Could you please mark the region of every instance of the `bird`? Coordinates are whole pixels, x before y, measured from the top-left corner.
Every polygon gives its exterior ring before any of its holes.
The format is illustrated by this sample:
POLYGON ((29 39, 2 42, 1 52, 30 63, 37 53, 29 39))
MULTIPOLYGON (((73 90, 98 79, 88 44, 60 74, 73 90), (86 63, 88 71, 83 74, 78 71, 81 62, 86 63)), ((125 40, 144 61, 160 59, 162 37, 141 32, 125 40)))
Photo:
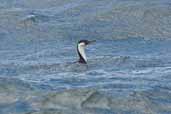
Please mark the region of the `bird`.
POLYGON ((87 64, 87 59, 85 51, 86 46, 95 42, 97 41, 93 40, 92 41, 86 40, 80 40, 79 42, 78 40, 77 47, 77 52, 79 56, 79 58, 78 62, 82 64, 87 64))

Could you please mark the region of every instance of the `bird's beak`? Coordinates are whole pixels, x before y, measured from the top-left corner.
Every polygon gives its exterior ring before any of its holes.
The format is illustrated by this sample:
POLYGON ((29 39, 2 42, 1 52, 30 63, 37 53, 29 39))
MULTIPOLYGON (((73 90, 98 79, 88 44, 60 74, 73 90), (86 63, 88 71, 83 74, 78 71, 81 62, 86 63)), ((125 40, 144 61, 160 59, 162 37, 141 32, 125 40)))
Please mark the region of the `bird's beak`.
POLYGON ((91 40, 93 41, 89 41, 88 44, 88 45, 93 43, 97 41, 95 40, 91 40))

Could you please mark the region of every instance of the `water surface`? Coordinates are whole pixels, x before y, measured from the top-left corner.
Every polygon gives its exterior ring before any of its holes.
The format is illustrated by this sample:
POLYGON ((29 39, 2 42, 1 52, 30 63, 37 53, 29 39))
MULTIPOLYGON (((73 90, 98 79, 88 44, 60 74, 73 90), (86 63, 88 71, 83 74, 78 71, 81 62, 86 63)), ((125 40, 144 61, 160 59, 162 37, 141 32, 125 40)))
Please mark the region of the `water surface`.
POLYGON ((34 1, 1 1, 0 8, 0 64, 0 114, 28 114, 57 113, 80 114, 84 112, 94 114, 111 114, 115 113, 132 114, 167 114, 171 113, 171 57, 171 5, 170 0, 161 0, 141 1, 128 0, 86 1, 81 0, 59 1, 34 1), (86 51, 88 59, 88 64, 86 65, 75 63, 78 59, 76 48, 76 44, 81 39, 96 40, 96 43, 87 47, 86 51))

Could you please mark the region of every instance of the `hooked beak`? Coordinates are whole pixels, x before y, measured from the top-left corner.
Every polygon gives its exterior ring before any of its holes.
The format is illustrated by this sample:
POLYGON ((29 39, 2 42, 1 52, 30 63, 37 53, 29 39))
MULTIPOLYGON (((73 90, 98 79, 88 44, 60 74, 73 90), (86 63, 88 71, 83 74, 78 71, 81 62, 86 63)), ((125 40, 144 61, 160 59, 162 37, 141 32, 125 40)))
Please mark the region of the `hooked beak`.
POLYGON ((91 44, 97 41, 95 40, 91 40, 93 41, 88 41, 88 44, 87 45, 91 44))

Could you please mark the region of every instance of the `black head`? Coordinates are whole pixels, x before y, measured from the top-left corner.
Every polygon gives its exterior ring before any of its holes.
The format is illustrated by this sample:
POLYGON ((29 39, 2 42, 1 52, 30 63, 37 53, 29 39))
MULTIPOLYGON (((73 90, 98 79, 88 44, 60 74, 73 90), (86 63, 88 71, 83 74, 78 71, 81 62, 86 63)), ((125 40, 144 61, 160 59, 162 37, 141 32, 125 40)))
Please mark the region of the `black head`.
POLYGON ((86 45, 88 45, 96 41, 94 40, 91 41, 87 40, 80 40, 78 43, 78 44, 83 43, 86 45))

